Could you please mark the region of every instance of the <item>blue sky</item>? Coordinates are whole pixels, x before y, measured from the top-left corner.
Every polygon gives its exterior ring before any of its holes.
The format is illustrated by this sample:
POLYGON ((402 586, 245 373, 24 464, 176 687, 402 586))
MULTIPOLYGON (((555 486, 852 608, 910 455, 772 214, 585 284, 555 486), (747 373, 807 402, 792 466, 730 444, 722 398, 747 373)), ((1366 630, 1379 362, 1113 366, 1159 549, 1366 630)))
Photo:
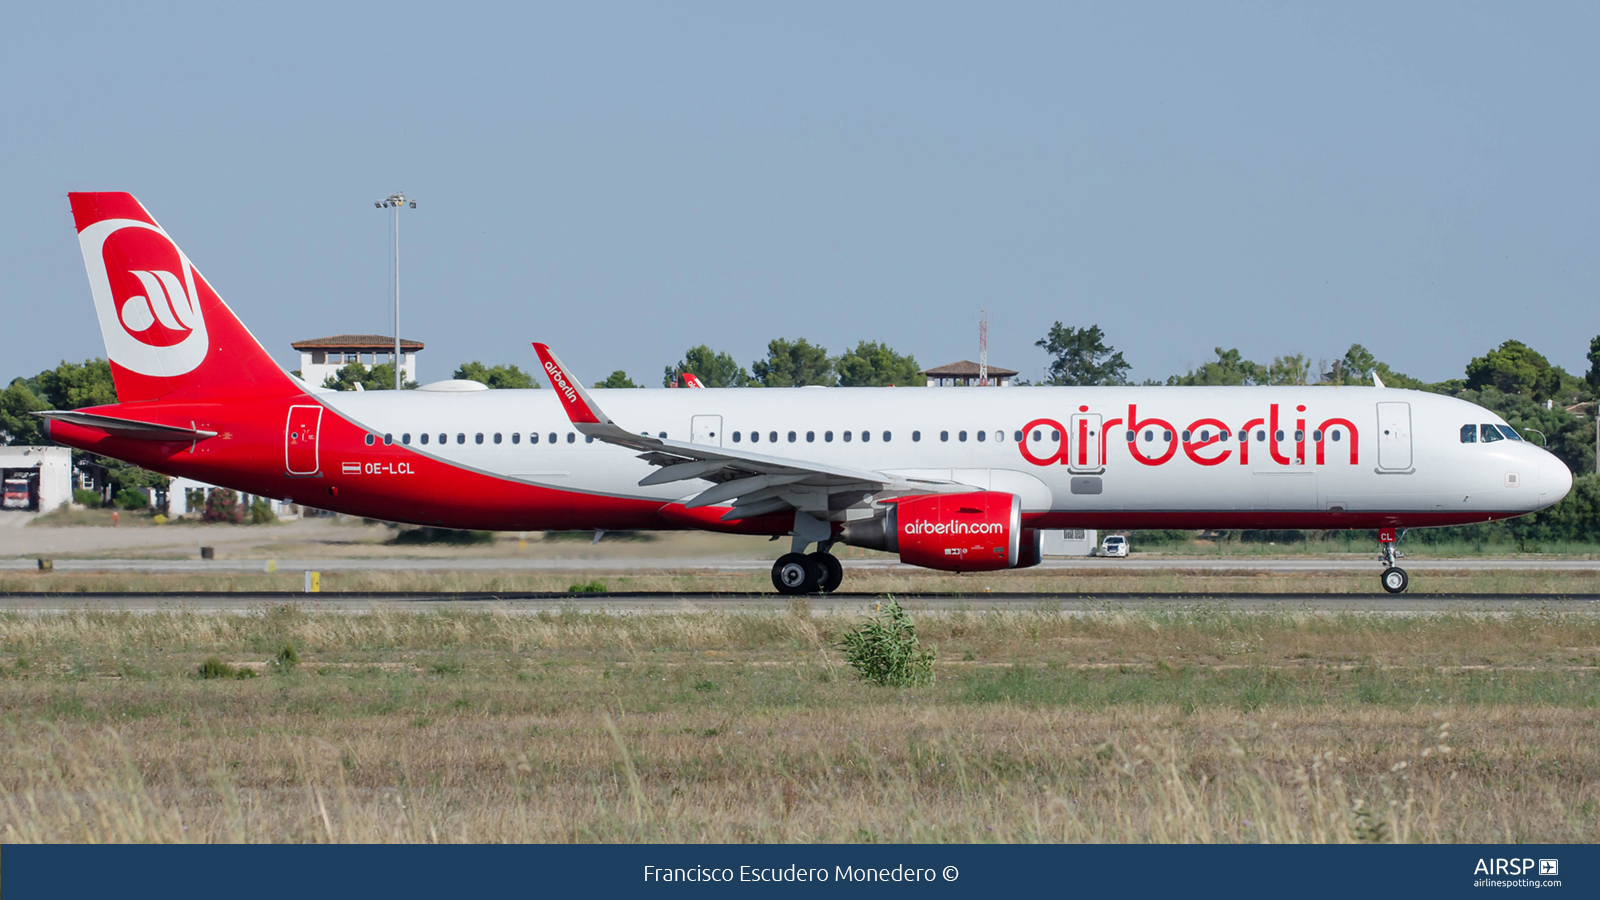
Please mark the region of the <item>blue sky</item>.
POLYGON ((1 268, 6 274, 6 377, 102 353, 65 195, 68 190, 130 190, 139 196, 269 349, 292 365, 291 340, 334 333, 389 331, 388 220, 371 201, 400 188, 421 201, 402 221, 403 333, 427 342, 420 373, 431 381, 468 358, 536 366, 528 342, 545 339, 588 381, 620 368, 653 385, 688 345, 706 342, 749 364, 773 337, 805 337, 837 351, 862 339, 883 340, 930 366, 976 355, 978 310, 991 310, 991 360, 1037 378, 1046 358, 1033 344, 1054 321, 1101 325, 1143 379, 1200 364, 1219 343, 1262 361, 1292 351, 1330 359, 1360 341, 1397 369, 1430 380, 1459 376, 1466 359, 1515 336, 1577 373, 1600 326, 1597 161, 1600 8, 1590 4, 946 4, 918 3, 758 4, 31 4, 8 9, 0 35, 1 268))

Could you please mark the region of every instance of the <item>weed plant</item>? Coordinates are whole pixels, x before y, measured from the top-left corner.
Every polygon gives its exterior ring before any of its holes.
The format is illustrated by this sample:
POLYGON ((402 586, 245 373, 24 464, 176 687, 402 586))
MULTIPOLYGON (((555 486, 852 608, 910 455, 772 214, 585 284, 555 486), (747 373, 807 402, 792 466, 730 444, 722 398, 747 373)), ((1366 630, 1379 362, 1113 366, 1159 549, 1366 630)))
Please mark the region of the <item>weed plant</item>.
POLYGON ((863 679, 882 686, 909 686, 933 683, 936 648, 923 646, 916 633, 915 624, 896 599, 890 597, 882 607, 880 614, 868 617, 842 635, 838 645, 847 662, 863 679))

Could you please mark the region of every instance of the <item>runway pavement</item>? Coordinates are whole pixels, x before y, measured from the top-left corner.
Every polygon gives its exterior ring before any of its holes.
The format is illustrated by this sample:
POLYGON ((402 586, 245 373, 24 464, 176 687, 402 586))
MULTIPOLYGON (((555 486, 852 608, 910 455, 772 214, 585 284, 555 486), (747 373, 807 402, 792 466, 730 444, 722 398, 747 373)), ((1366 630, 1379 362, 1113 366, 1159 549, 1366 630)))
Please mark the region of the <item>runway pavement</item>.
MULTIPOLYGON (((375 558, 282 558, 273 560, 278 571, 315 570, 325 572, 388 571, 411 572, 472 571, 572 571, 595 572, 666 571, 767 571, 778 553, 771 558, 685 556, 670 557, 585 557, 375 558)), ((1047 559, 1033 571, 1184 571, 1234 573, 1356 572, 1377 575, 1382 568, 1374 558, 1241 558, 1135 557, 1126 559, 1080 558, 1047 559)), ((263 572, 268 559, 57 559, 52 559, 55 571, 159 573, 226 573, 263 572)), ((1600 559, 1546 558, 1521 556, 1498 558, 1404 558, 1399 563, 1409 571, 1600 571, 1600 559)), ((840 560, 847 569, 861 571, 923 571, 890 559, 845 559, 840 560)), ((23 571, 37 568, 36 559, 0 559, 0 571, 23 571)))
MULTIPOLYGON (((378 593, 206 592, 156 593, 17 593, 0 594, 0 613, 47 614, 83 611, 176 612, 252 614, 280 604, 294 604, 306 611, 358 613, 380 610, 494 610, 514 615, 568 612, 630 614, 689 612, 785 612, 793 611, 797 599, 805 599, 812 614, 869 611, 881 603, 885 595, 844 592, 796 599, 775 594, 631 592, 597 594, 393 592, 378 593)), ((1454 612, 1505 613, 1534 608, 1600 614, 1600 594, 1564 595, 1538 594, 1334 594, 1288 593, 1265 594, 1107 593, 1084 594, 1002 593, 895 595, 908 609, 1033 611, 1050 614, 1079 615, 1140 609, 1206 606, 1246 612, 1272 611, 1425 615, 1454 612)))

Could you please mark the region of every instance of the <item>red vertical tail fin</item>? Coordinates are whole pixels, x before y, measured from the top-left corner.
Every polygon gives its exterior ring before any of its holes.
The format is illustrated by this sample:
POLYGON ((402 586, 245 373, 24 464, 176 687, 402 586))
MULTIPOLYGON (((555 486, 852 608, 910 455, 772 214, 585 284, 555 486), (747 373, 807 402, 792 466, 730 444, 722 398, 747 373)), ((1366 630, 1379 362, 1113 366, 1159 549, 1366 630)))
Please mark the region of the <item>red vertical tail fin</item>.
POLYGON ((130 194, 118 192, 69 193, 79 240, 119 402, 300 393, 302 389, 281 369, 143 206, 130 194))

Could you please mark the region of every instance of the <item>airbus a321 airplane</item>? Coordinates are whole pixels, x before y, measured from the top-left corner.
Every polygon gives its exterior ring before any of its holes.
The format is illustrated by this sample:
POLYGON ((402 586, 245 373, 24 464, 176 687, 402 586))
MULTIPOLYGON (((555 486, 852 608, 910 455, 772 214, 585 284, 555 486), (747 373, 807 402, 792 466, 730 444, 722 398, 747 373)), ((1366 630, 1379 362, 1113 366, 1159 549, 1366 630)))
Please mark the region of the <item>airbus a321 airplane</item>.
POLYGON ((1522 515, 1557 503, 1572 486, 1567 466, 1481 407, 1442 395, 1375 387, 1048 387, 1002 390, 888 388, 640 390, 588 390, 546 345, 533 344, 552 390, 489 390, 449 380, 410 391, 334 392, 305 384, 278 366, 142 205, 127 193, 72 193, 70 201, 119 403, 74 411, 44 411, 52 440, 169 474, 343 513, 406 523, 478 530, 687 529, 792 537, 791 549, 773 565, 773 584, 782 593, 830 591, 841 585, 842 567, 828 550, 839 543, 888 551, 911 565, 963 573, 1038 564, 1041 528, 1379 529, 1383 588, 1403 592, 1408 575, 1394 564, 1396 529, 1480 522, 1522 515))

